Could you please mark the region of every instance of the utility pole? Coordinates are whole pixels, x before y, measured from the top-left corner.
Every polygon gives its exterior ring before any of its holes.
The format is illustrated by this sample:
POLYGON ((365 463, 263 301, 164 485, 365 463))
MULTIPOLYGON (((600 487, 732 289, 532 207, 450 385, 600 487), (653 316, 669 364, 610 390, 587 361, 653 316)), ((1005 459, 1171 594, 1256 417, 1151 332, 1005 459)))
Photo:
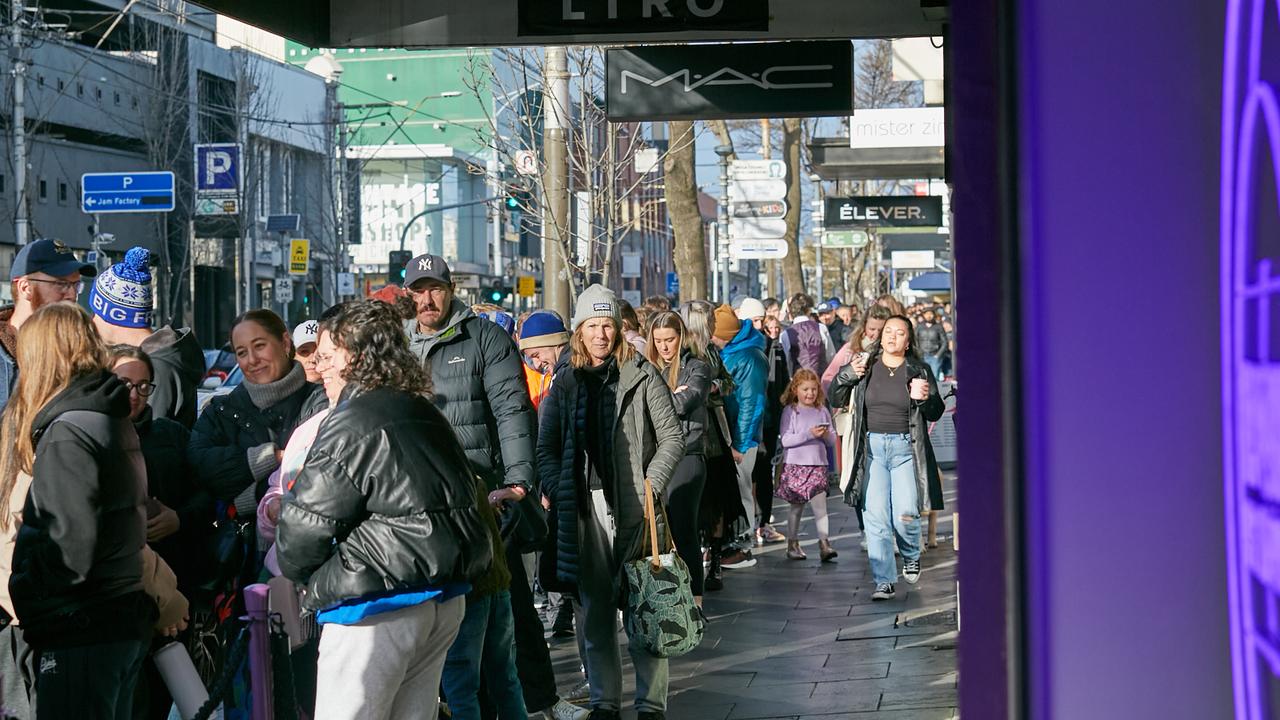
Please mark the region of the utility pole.
POLYGON ((555 311, 565 318, 571 317, 571 303, 566 255, 570 235, 568 231, 569 213, 569 167, 567 133, 570 126, 569 109, 569 77, 566 48, 561 46, 546 48, 547 69, 543 92, 544 98, 544 155, 546 166, 543 185, 545 194, 543 226, 547 241, 543 245, 544 260, 543 283, 545 308, 555 311))
MULTIPOLYGON (((815 241, 817 296, 820 302, 824 294, 823 246, 823 232, 815 232, 815 241)), ((810 179, 814 182, 815 194, 814 206, 821 212, 825 212, 823 187, 821 178, 815 174, 810 179)), ((825 231, 825 217, 824 215, 822 230, 825 231)))
POLYGON ((29 239, 29 224, 26 205, 27 165, 25 142, 25 113, 24 100, 26 64, 23 56, 24 32, 22 26, 25 4, 19 0, 10 0, 10 35, 11 41, 13 84, 13 98, 12 121, 14 182, 16 191, 15 222, 14 228, 16 245, 20 247, 26 245, 29 239))
POLYGON ((729 218, 729 159, 734 153, 733 147, 729 145, 720 145, 715 148, 715 152, 719 157, 720 167, 721 201, 718 207, 719 225, 717 234, 720 250, 721 271, 723 276, 720 291, 720 299, 723 304, 730 304, 730 272, 729 267, 730 257, 729 218))

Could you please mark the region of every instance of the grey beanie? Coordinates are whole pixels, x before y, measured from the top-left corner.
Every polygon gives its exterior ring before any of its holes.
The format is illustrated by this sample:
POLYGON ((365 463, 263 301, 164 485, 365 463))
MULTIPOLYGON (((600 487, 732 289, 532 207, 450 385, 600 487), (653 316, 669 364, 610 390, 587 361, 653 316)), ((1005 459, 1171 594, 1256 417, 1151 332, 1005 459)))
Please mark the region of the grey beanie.
POLYGON ((612 291, 600 284, 593 284, 584 290, 578 298, 571 324, 571 330, 575 331, 585 321, 592 318, 612 318, 619 327, 621 323, 620 307, 616 296, 612 291))

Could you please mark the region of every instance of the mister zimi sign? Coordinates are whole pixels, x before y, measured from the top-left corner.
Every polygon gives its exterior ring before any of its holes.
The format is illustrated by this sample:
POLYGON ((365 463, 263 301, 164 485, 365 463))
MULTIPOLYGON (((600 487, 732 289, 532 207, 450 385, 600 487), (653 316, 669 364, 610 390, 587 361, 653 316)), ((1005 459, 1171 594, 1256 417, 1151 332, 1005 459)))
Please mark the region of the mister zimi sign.
POLYGON ((608 83, 606 99, 608 119, 615 121, 831 116, 849 115, 853 104, 853 46, 848 40, 829 41, 750 43, 686 46, 643 46, 608 50, 606 61, 608 83))
POLYGON ((769 27, 769 0, 518 0, 518 35, 531 37, 568 36, 584 34, 626 34, 692 31, 767 31, 769 27))
POLYGON ((942 198, 937 196, 868 196, 862 197, 826 198, 824 210, 824 227, 830 228, 881 226, 896 227, 936 227, 942 225, 942 198))

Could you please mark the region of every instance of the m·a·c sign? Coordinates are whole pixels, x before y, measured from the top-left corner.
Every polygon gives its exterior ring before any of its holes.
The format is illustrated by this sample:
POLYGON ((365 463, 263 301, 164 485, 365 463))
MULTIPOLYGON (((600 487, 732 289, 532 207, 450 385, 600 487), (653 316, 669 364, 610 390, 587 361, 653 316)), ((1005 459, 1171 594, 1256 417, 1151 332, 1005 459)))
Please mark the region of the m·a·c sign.
POLYGON ((607 90, 606 101, 608 119, 615 121, 831 116, 847 116, 853 105, 853 46, 849 40, 832 41, 650 46, 610 49, 606 57, 607 90))
POLYGON ((518 0, 518 36, 559 36, 587 34, 626 34, 693 31, 767 31, 769 27, 769 0, 518 0))

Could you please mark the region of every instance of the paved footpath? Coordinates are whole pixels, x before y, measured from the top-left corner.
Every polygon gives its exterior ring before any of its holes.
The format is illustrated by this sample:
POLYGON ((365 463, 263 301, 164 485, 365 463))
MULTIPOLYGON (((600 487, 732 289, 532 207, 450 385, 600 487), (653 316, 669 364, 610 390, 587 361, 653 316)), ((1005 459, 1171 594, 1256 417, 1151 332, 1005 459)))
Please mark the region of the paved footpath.
MULTIPOLYGON (((759 564, 746 570, 725 570, 725 590, 707 595, 705 607, 711 620, 701 647, 672 662, 668 720, 952 720, 956 719, 956 555, 951 546, 955 480, 949 472, 944 481, 948 509, 940 514, 938 526, 939 547, 924 554, 921 582, 913 587, 899 580, 896 599, 877 603, 869 599, 874 587, 865 551, 860 550, 856 516, 834 493, 829 500, 833 543, 840 555, 835 564, 820 564, 811 516, 807 510, 802 528, 808 561, 788 561, 784 543, 755 549, 759 564)), ((581 680, 575 644, 571 641, 552 641, 557 676, 565 686, 581 680)), ((624 718, 633 718, 634 679, 624 650, 626 685, 624 718)), ((779 502, 774 519, 782 519, 789 508, 779 502)))

